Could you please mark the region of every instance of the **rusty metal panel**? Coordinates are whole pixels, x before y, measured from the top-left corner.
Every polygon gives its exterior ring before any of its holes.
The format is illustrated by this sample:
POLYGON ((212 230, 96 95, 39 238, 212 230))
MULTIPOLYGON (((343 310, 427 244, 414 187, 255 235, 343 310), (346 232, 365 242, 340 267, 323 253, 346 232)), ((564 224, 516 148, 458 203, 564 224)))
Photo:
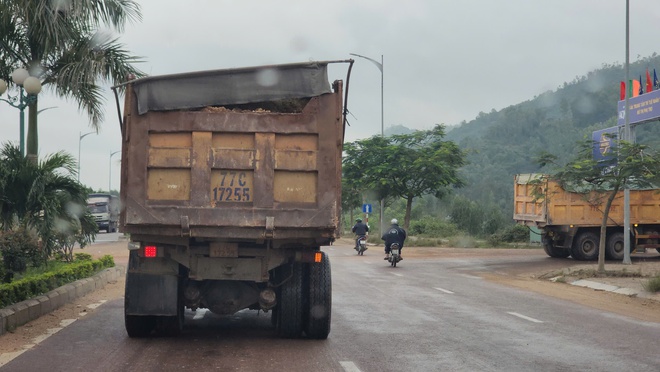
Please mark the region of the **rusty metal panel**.
POLYGON ((210 170, 211 162, 211 153, 212 133, 199 131, 192 132, 193 160, 191 174, 191 206, 207 206, 211 203, 209 194, 203 191, 208 190, 208 186, 211 181, 211 174, 210 170))
POLYGON ((272 208, 274 203, 273 194, 274 170, 274 151, 275 133, 255 133, 255 151, 256 149, 254 168, 255 173, 254 178, 253 196, 254 206, 260 208, 272 208))
POLYGON ((182 132, 176 133, 159 133, 153 132, 149 134, 149 146, 153 148, 190 148, 192 145, 191 133, 182 132))
POLYGON ((150 148, 148 152, 149 157, 148 162, 149 167, 183 168, 184 167, 189 168, 191 165, 191 148, 150 148))
POLYGON ((276 134, 275 141, 275 149, 280 150, 299 150, 318 151, 318 135, 314 134, 276 134))
POLYGON ((147 177, 147 200, 190 200, 191 181, 190 169, 149 169, 147 177))
POLYGON ((254 167, 255 159, 255 150, 247 149, 228 149, 212 148, 212 168, 252 169, 254 167))
POLYGON ((317 197, 317 172, 297 172, 276 170, 274 176, 274 201, 281 203, 316 203, 317 197))
POLYGON ((275 169, 280 170, 290 170, 313 171, 317 170, 317 162, 316 164, 317 155, 317 151, 299 151, 295 150, 287 151, 275 151, 275 169))
POLYGON ((209 257, 238 257, 238 243, 220 242, 211 242, 210 244, 209 257))
POLYGON ((221 133, 215 132, 212 138, 212 148, 229 149, 255 149, 255 141, 253 133, 237 133, 233 132, 225 133, 226 132, 221 133))

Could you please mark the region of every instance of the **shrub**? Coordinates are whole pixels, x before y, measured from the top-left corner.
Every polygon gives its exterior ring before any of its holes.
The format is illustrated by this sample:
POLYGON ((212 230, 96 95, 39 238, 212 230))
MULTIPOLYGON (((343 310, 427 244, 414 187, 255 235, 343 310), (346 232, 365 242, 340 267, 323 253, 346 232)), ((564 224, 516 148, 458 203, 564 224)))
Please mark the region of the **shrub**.
POLYGON ((92 259, 93 259, 91 255, 87 253, 75 253, 74 256, 74 262, 81 261, 92 261, 92 259))
POLYGON ((29 234, 28 230, 22 229, 2 231, 0 234, 0 252, 2 256, 2 263, 5 273, 3 276, 4 279, 11 279, 15 273, 24 273, 29 264, 36 267, 42 263, 42 255, 37 240, 29 234))
POLYGON ((642 283, 643 289, 649 292, 660 292, 660 275, 650 279, 644 283, 642 283))
POLYGON ((95 273, 105 268, 114 267, 114 261, 112 256, 107 255, 97 260, 85 260, 71 263, 54 271, 48 272, 14 281, 10 283, 0 284, 0 308, 44 293, 66 284, 91 276, 95 273))
POLYGON ((410 235, 426 236, 431 237, 444 237, 456 235, 458 231, 458 229, 454 223, 437 217, 428 216, 419 220, 411 221, 409 231, 410 235))
POLYGON ((525 242, 529 241, 530 231, 526 226, 517 224, 515 225, 511 225, 507 227, 501 232, 503 242, 525 242))
POLYGON ((529 230, 526 226, 520 225, 510 225, 503 230, 493 234, 489 235, 488 239, 487 239, 489 246, 494 247, 500 246, 504 242, 508 243, 519 242, 529 242, 529 230))

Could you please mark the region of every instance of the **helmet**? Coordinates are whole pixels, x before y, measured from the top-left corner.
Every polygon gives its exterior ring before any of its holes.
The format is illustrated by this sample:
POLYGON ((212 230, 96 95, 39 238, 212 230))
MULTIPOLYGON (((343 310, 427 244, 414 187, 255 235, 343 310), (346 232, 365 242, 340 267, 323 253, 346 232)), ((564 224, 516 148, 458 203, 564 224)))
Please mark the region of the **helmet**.
POLYGON ((357 222, 362 222, 362 219, 361 218, 357 218, 356 221, 357 222))
POLYGON ((395 218, 391 220, 391 224, 398 224, 398 220, 395 218))

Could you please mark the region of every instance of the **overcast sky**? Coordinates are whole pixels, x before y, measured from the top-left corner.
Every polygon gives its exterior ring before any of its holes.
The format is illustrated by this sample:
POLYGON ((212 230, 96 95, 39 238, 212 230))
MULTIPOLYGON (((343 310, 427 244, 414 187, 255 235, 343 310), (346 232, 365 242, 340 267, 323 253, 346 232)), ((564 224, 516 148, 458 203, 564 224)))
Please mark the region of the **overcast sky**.
MULTIPOLYGON (((625 0, 409 0, 405 2, 389 0, 278 1, 254 0, 141 0, 143 22, 130 25, 119 39, 131 53, 144 59, 138 67, 150 75, 319 60, 357 59, 351 75, 348 107, 351 113, 345 139, 351 141, 381 133, 381 74, 377 67, 367 60, 349 55, 356 53, 384 62, 384 128, 401 124, 414 129, 428 129, 437 124, 455 125, 475 118, 479 112, 497 110, 522 102, 606 64, 625 63, 625 0)), ((80 144, 81 158, 80 181, 95 189, 119 188, 119 152, 110 158, 111 153, 122 149, 115 100, 108 88, 105 121, 99 134, 91 134, 80 141, 79 136, 91 131, 88 118, 78 110, 76 104, 58 99, 49 90, 39 95, 39 108, 57 107, 39 114, 39 153, 41 157, 63 150, 77 158, 80 144)), ((630 62, 660 51, 660 3, 656 0, 630 0, 630 62)), ((19 141, 19 111, 0 101, 0 142, 19 141)), ((345 79, 348 65, 335 65, 330 71, 330 80, 345 79)), ((631 71, 631 76, 636 76, 643 71, 631 71)))

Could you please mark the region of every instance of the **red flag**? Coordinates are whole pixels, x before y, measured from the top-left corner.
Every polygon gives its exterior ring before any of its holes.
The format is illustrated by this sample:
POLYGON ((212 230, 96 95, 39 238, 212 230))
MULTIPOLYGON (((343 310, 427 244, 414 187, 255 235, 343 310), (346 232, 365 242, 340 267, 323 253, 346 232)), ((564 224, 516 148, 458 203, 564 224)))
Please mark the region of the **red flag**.
POLYGON ((625 100, 625 82, 621 81, 620 84, 620 100, 625 100))
POLYGON ((647 93, 653 91, 653 82, 652 82, 650 74, 647 67, 646 74, 646 91, 647 93))

